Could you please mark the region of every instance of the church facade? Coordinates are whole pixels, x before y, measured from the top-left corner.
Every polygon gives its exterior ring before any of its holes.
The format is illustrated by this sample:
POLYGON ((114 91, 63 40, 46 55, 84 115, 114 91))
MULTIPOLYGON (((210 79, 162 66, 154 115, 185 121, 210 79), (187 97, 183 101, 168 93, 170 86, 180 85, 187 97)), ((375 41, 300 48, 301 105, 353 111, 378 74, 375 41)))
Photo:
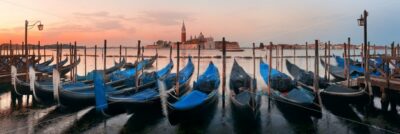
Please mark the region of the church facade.
MULTIPOLYGON (((192 36, 191 35, 189 39, 185 38, 187 37, 185 24, 183 21, 181 31, 181 43, 180 48, 183 49, 198 49, 199 46, 202 49, 215 49, 215 43, 213 38, 211 37, 205 37, 201 31, 199 35, 192 36)), ((176 44, 173 44, 173 47, 176 48, 176 44)))

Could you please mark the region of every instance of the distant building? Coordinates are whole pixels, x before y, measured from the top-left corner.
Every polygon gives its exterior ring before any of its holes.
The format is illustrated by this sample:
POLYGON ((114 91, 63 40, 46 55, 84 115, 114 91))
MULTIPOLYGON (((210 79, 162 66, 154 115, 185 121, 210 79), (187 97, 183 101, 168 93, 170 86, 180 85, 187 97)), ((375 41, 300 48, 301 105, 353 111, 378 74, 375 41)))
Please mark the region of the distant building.
MULTIPOLYGON (((217 49, 216 46, 216 42, 215 42, 213 37, 205 37, 203 33, 201 32, 200 31, 199 35, 192 36, 191 35, 189 39, 186 38, 187 36, 185 23, 183 21, 181 29, 181 43, 180 48, 183 49, 198 49, 199 47, 202 49, 217 49)), ((176 48, 176 43, 174 43, 172 44, 173 48, 176 48)), ((238 46, 240 45, 236 42, 236 45, 238 46)), ((241 47, 237 47, 239 48, 241 47)))

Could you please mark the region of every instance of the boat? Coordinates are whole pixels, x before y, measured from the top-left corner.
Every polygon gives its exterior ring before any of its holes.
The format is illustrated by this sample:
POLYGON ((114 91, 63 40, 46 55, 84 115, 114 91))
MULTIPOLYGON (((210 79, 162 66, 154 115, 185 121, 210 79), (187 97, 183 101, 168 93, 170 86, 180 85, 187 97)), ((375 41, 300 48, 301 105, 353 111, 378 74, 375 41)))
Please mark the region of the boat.
MULTIPOLYGON (((53 78, 51 77, 47 78, 45 78, 38 80, 35 81, 35 86, 34 90, 36 93, 35 99, 40 102, 53 102, 54 98, 53 85, 53 78)), ((78 75, 77 81, 80 83, 86 84, 90 84, 89 80, 90 81, 93 81, 93 79, 95 72, 98 72, 103 73, 103 71, 96 70, 98 71, 91 71, 86 77, 84 76, 80 77, 80 79, 78 75), (81 78, 84 77, 86 78, 81 78)), ((123 59, 121 62, 114 66, 105 70, 107 74, 112 73, 111 71, 114 70, 114 71, 119 70, 116 68, 121 68, 125 62, 127 60, 123 59)), ((71 83, 69 82, 65 82, 65 81, 61 83, 65 83, 63 84, 71 83)))
MULTIPOLYGON (((12 75, 11 82, 12 80, 12 85, 14 85, 14 89, 13 91, 18 95, 27 95, 32 94, 32 90, 30 89, 30 85, 29 80, 25 79, 24 81, 22 77, 26 77, 26 75, 18 76, 16 75, 16 71, 15 67, 13 67, 15 71, 15 73, 13 73, 14 71, 11 71, 13 76, 12 75)), ((60 69, 60 74, 62 74, 64 75, 70 71, 80 63, 80 59, 77 60, 77 61, 72 64, 69 65, 65 67, 60 69)))
POLYGON ((105 70, 94 70, 88 73, 84 76, 77 75, 77 80, 82 82, 89 83, 87 82, 92 82, 93 80, 93 79, 95 72, 99 72, 103 73, 103 71, 107 75, 111 73, 120 69, 125 66, 126 62, 126 60, 124 57, 119 63, 115 63, 115 65, 109 68, 108 68, 104 71, 105 70))
MULTIPOLYGON (((341 67, 328 64, 323 60, 321 58, 321 63, 326 70, 327 68, 325 67, 329 67, 328 71, 336 80, 341 81, 346 80, 345 71, 344 73, 344 68, 341 67)), ((350 78, 356 78, 363 75, 364 74, 359 72, 352 70, 348 73, 350 73, 350 78)))
MULTIPOLYGON (((368 98, 367 96, 367 92, 364 91, 366 90, 361 89, 357 89, 349 88, 343 85, 335 84, 330 84, 325 80, 321 78, 319 78, 319 82, 320 88, 322 88, 319 92, 322 101, 326 102, 339 103, 345 103, 345 104, 361 102, 366 98, 368 98)), ((286 66, 288 71, 294 78, 294 79, 298 81, 296 82, 307 89, 311 89, 312 88, 309 88, 313 86, 314 74, 313 72, 307 72, 294 64, 293 64, 287 60, 286 61, 286 66)), ((365 101, 363 102, 367 102, 369 101, 365 101)))
POLYGON ((258 119, 260 106, 261 106, 261 96, 251 91, 252 87, 256 89, 256 81, 255 79, 250 77, 248 73, 246 73, 244 69, 238 64, 236 60, 234 60, 234 61, 229 81, 230 85, 229 84, 230 92, 230 99, 232 111, 234 116, 235 116, 240 120, 250 122, 256 121, 258 119), (252 83, 253 85, 250 84, 252 83))
POLYGON ((52 74, 54 68, 58 67, 56 66, 60 67, 64 66, 68 61, 68 57, 65 58, 65 59, 61 61, 57 64, 55 64, 48 66, 39 66, 35 68, 35 71, 43 73, 52 74))
MULTIPOLYGON (((151 57, 152 58, 142 60, 147 63, 146 64, 145 68, 147 68, 152 67, 153 63, 154 63, 158 56, 157 53, 156 55, 151 57)), ((132 68, 136 67, 137 63, 136 61, 135 63, 131 64, 133 63, 126 63, 124 67, 125 68, 132 68)))
MULTIPOLYGON (((59 89, 58 93, 59 97, 58 99, 61 105, 68 107, 74 107, 78 108, 83 107, 94 105, 95 101, 95 96, 94 87, 93 83, 88 84, 83 82, 77 81, 78 82, 73 82, 65 83, 61 84, 58 89, 59 89)), ((135 75, 137 71, 141 70, 144 65, 144 62, 140 62, 137 68, 133 68, 124 70, 118 70, 110 74, 109 78, 105 78, 109 80, 106 84, 106 94, 112 93, 114 92, 118 92, 119 88, 112 88, 110 87, 115 87, 123 85, 129 83, 135 83, 135 80, 133 76, 135 75)), ((101 74, 103 73, 96 72, 96 74, 101 74)), ((93 76, 96 77, 101 77, 99 76, 93 76)))
POLYGON ((218 98, 218 88, 220 84, 220 80, 218 68, 211 61, 203 74, 198 77, 198 80, 193 83, 193 89, 181 96, 173 97, 169 99, 167 104, 168 108, 168 118, 171 124, 175 125, 176 124, 183 120, 187 120, 193 117, 198 117, 202 115, 207 113, 207 110, 211 109, 213 105, 217 102, 218 98))
MULTIPOLYGON (((157 84, 156 86, 143 89, 137 91, 133 90, 130 92, 125 92, 121 94, 115 94, 106 96, 109 104, 114 104, 118 106, 122 106, 129 112, 134 112, 138 113, 152 111, 161 111, 161 104, 160 89, 159 89, 161 85, 157 84)), ((179 94, 176 94, 174 89, 177 87, 174 87, 176 79, 176 73, 169 74, 164 78, 158 78, 165 83, 166 94, 171 95, 179 96, 185 93, 189 90, 190 84, 189 84, 193 74, 194 70, 194 65, 190 56, 188 62, 184 68, 179 71, 179 94)))
MULTIPOLYGON (((240 48, 235 48, 233 49, 226 49, 226 52, 242 52, 245 50, 240 48)), ((224 50, 220 49, 218 50, 222 52, 224 50)))
MULTIPOLYGON (((290 61, 286 60, 286 67, 291 76, 293 76, 294 80, 295 80, 299 83, 301 83, 308 86, 313 86, 314 82, 314 73, 310 71, 306 71, 302 69, 296 65, 291 63, 290 61)), ((319 78, 319 88, 325 88, 329 86, 329 84, 328 80, 321 78, 319 78)))
POLYGON ((54 61, 54 57, 52 57, 52 58, 42 63, 38 64, 35 65, 35 68, 42 68, 48 66, 54 61))
POLYGON ((321 109, 320 105, 316 103, 317 99, 314 94, 310 89, 305 89, 304 87, 298 86, 295 83, 289 76, 275 69, 269 70, 269 65, 265 63, 261 58, 260 63, 260 72, 263 79, 266 84, 270 86, 271 92, 271 97, 284 112, 289 113, 300 115, 309 116, 321 117, 321 109))

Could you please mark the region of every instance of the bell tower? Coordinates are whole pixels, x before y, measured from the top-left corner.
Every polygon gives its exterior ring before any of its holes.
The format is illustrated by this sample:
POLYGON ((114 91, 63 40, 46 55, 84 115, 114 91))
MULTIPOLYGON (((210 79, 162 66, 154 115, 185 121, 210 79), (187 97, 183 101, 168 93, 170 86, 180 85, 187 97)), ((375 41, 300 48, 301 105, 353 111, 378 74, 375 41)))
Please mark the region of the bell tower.
POLYGON ((182 43, 186 42, 186 30, 184 20, 182 25, 181 32, 181 41, 182 43))

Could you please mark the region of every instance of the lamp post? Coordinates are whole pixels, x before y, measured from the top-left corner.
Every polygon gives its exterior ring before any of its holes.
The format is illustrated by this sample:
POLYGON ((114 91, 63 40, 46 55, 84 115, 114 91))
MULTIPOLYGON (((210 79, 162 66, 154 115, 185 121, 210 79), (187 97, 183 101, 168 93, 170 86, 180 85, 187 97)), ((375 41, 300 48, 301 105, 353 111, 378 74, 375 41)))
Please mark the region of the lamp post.
MULTIPOLYGON (((26 66, 27 70, 26 70, 27 72, 26 73, 28 74, 29 69, 29 65, 28 52, 29 52, 28 49, 28 40, 27 38, 28 34, 28 30, 33 28, 36 24, 38 26, 38 30, 40 31, 43 30, 43 23, 42 25, 40 19, 39 21, 35 21, 33 24, 29 24, 29 21, 27 20, 25 20, 25 50, 26 66)), ((29 76, 27 75, 26 75, 26 79, 27 81, 29 80, 29 76)))
POLYGON ((368 57, 366 56, 369 56, 368 42, 367 37, 367 23, 368 13, 365 9, 362 15, 361 15, 359 19, 357 19, 358 23, 358 25, 364 28, 364 32, 363 55, 363 59, 365 80, 365 88, 368 88, 370 97, 372 94, 372 88, 371 90, 369 81, 368 62, 368 57))

